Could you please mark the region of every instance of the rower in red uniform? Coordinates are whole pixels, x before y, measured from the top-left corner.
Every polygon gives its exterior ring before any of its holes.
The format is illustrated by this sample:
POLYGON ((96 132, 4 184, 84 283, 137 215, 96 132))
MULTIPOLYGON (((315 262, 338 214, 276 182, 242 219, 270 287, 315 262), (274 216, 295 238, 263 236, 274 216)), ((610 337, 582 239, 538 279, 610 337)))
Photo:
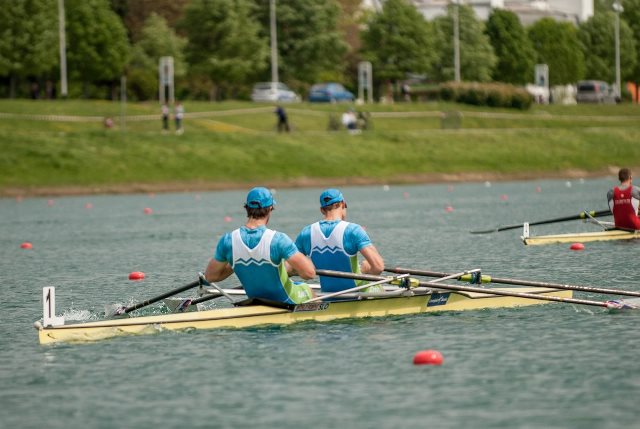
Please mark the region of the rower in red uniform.
POLYGON ((609 191, 607 195, 609 205, 614 217, 615 228, 619 228, 640 230, 640 217, 638 217, 638 209, 640 205, 640 188, 632 185, 632 176, 629 168, 621 168, 618 175, 620 184, 609 191))

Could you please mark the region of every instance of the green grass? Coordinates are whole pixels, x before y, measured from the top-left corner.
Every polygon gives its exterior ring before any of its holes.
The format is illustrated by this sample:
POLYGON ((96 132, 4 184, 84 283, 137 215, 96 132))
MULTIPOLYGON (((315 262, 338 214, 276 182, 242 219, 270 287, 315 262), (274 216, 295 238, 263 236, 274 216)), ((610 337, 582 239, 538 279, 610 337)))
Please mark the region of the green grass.
POLYGON ((12 194, 41 188, 84 187, 90 189, 114 185, 180 183, 185 185, 206 183, 231 184, 310 179, 363 178, 393 182, 436 173, 473 173, 549 175, 577 169, 587 172, 604 172, 609 166, 640 165, 640 107, 632 105, 608 106, 585 105, 573 106, 538 106, 527 112, 439 103, 424 103, 366 106, 372 114, 373 129, 358 135, 327 131, 329 114, 340 115, 348 106, 298 104, 286 106, 293 128, 291 135, 276 134, 273 106, 243 102, 217 103, 189 102, 185 104, 187 112, 210 112, 206 117, 185 119, 186 133, 180 136, 160 133, 160 119, 136 120, 135 115, 159 115, 157 103, 128 103, 125 131, 118 129, 120 109, 119 103, 100 101, 46 101, 0 100, 0 113, 16 113, 26 115, 66 115, 115 118, 116 128, 105 130, 100 120, 84 122, 58 122, 0 117, 0 194, 12 194), (441 130, 438 112, 455 111, 463 112, 462 130, 441 130), (421 112, 427 116, 379 117, 382 112, 421 112), (223 112, 231 110, 262 108, 252 112, 223 112))

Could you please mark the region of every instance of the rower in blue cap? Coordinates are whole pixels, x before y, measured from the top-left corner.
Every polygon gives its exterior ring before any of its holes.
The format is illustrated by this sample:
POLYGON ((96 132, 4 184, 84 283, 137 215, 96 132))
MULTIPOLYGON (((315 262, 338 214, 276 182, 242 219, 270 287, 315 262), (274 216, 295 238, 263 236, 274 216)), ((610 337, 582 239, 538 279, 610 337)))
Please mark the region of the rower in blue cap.
POLYGON ((263 187, 255 187, 248 193, 245 206, 247 220, 245 225, 225 235, 219 240, 214 257, 210 260, 205 273, 206 280, 214 282, 224 280, 235 272, 245 290, 247 297, 288 304, 298 304, 313 298, 313 293, 306 283, 295 283, 288 277, 287 270, 292 268, 301 278, 310 279, 315 276, 315 269, 309 258, 300 253, 290 238, 286 234, 266 228, 276 203, 270 191, 263 187))
MULTIPOLYGON (((347 204, 341 192, 336 189, 326 189, 320 196, 320 210, 323 216, 323 220, 304 227, 296 239, 296 245, 303 254, 309 256, 317 269, 324 269, 356 273, 379 274, 384 268, 383 259, 362 227, 358 224, 346 222, 347 204), (358 265, 358 251, 365 259, 358 265)), ((321 288, 322 292, 336 292, 362 285, 364 282, 348 279, 320 276, 321 288)), ((383 291, 381 284, 363 290, 363 292, 373 293, 383 291)))

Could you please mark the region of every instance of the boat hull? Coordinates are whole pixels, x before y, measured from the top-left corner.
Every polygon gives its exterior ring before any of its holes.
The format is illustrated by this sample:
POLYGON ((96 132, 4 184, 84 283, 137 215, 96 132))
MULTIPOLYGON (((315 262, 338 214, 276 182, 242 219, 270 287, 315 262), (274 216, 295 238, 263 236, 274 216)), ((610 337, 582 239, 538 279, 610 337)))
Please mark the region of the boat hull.
POLYGON ((640 231, 633 232, 617 230, 610 230, 604 231, 582 233, 566 234, 520 237, 525 245, 542 245, 560 243, 587 242, 598 241, 623 240, 636 239, 640 238, 640 231))
MULTIPOLYGON (((487 293, 469 292, 454 292, 444 291, 408 296, 341 301, 319 302, 297 305, 292 310, 261 305, 225 308, 203 311, 108 320, 51 327, 44 327, 37 321, 35 325, 38 330, 39 343, 44 344, 59 342, 90 342, 125 335, 151 334, 166 330, 174 331, 200 329, 241 328, 265 325, 286 325, 306 321, 323 322, 342 319, 416 314, 430 312, 457 311, 526 306, 547 303, 546 301, 516 297, 492 295, 488 289, 487 293)), ((543 288, 495 288, 512 292, 523 292, 567 298, 572 296, 572 291, 543 288)))

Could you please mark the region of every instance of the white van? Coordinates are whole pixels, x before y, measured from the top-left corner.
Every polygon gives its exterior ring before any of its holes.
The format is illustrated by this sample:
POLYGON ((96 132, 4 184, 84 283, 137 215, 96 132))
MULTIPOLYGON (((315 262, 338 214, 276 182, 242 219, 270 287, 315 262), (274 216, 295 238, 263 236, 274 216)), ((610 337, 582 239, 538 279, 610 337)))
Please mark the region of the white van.
POLYGON ((579 103, 597 103, 614 104, 619 101, 616 96, 614 90, 606 82, 593 80, 586 80, 577 82, 577 88, 576 101, 579 103))

